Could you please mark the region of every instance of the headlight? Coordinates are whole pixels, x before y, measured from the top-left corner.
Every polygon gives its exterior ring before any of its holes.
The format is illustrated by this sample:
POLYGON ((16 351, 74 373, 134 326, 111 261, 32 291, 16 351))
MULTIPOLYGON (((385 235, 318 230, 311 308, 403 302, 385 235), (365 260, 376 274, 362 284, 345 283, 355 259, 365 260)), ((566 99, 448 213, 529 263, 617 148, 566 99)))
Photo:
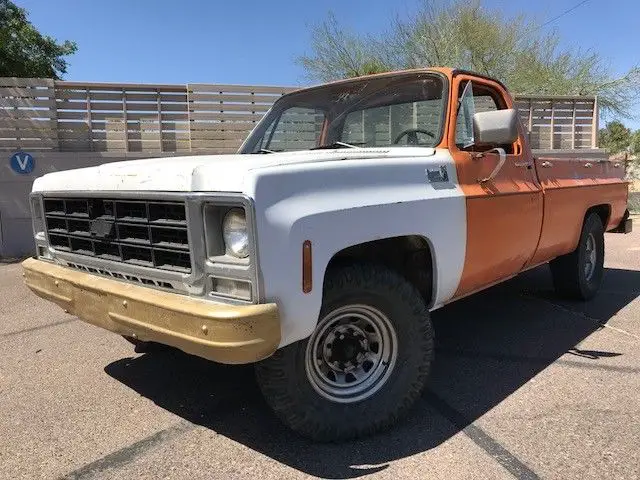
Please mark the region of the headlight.
POLYGON ((239 208, 232 208, 225 216, 223 222, 223 236, 227 251, 234 256, 240 258, 246 258, 249 254, 249 238, 245 214, 243 210, 239 208))

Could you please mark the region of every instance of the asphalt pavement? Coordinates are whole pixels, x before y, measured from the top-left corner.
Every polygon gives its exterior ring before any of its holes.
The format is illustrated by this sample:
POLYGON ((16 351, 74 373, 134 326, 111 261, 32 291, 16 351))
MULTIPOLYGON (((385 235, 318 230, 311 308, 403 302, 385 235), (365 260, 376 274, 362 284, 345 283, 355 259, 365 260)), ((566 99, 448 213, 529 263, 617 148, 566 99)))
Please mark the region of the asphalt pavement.
POLYGON ((547 266, 539 267, 501 285, 452 304, 433 314, 438 346, 430 386, 409 418, 392 430, 367 439, 341 444, 314 444, 291 433, 276 420, 261 397, 250 366, 222 366, 174 351, 137 355, 124 339, 79 321, 56 306, 36 297, 23 285, 19 263, 0 265, 0 478, 211 479, 331 478, 452 479, 548 478, 553 479, 640 479, 640 219, 635 219, 636 232, 629 235, 606 234, 606 273, 601 293, 589 303, 572 303, 555 298, 547 266))

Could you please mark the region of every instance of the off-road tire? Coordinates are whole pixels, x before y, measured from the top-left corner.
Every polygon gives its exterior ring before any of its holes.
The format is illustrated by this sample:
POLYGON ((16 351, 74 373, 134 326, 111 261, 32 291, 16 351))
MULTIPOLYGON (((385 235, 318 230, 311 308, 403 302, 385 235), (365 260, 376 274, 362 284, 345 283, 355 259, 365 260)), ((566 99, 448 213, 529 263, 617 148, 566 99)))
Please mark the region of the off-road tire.
POLYGON ((390 321, 397 336, 397 360, 385 383, 368 398, 350 403, 339 403, 328 399, 321 395, 313 388, 305 368, 305 356, 309 338, 279 349, 274 355, 256 365, 257 380, 267 402, 284 423, 299 434, 317 441, 338 441, 365 436, 386 429, 395 423, 406 414, 421 394, 427 381, 433 357, 434 335, 428 309, 418 290, 402 276, 382 266, 366 264, 357 264, 338 268, 328 273, 325 283, 320 319, 329 313, 343 306, 356 304, 367 305, 384 313, 390 321))
POLYGON ((604 270, 604 256, 605 252, 604 241, 604 228, 601 218, 595 213, 591 213, 586 218, 583 225, 578 245, 574 251, 555 259, 550 263, 554 286, 558 295, 568 299, 585 301, 594 297, 599 289, 602 281, 604 270), (595 261, 593 273, 589 277, 586 272, 589 260, 588 247, 590 235, 595 243, 595 261))

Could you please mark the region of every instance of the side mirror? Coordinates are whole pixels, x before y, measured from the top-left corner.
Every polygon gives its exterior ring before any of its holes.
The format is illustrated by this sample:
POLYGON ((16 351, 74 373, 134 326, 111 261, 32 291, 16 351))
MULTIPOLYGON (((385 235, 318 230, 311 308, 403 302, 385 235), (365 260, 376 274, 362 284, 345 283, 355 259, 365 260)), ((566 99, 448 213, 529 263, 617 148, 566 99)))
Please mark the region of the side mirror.
POLYGON ((508 109, 504 110, 481 112, 474 114, 473 119, 474 136, 476 144, 503 145, 514 143, 518 139, 517 117, 517 113, 515 109, 508 109))

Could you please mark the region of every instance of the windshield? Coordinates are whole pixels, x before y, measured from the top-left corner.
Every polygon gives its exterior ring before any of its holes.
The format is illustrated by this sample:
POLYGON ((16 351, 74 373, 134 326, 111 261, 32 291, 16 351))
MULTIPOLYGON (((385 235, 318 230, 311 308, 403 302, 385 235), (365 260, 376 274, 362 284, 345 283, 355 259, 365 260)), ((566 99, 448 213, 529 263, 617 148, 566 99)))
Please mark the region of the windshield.
POLYGON ((440 75, 426 72, 373 77, 317 87, 287 95, 278 100, 261 121, 241 148, 239 153, 264 153, 326 148, 409 146, 434 147, 440 140, 445 108, 444 80, 440 75))

